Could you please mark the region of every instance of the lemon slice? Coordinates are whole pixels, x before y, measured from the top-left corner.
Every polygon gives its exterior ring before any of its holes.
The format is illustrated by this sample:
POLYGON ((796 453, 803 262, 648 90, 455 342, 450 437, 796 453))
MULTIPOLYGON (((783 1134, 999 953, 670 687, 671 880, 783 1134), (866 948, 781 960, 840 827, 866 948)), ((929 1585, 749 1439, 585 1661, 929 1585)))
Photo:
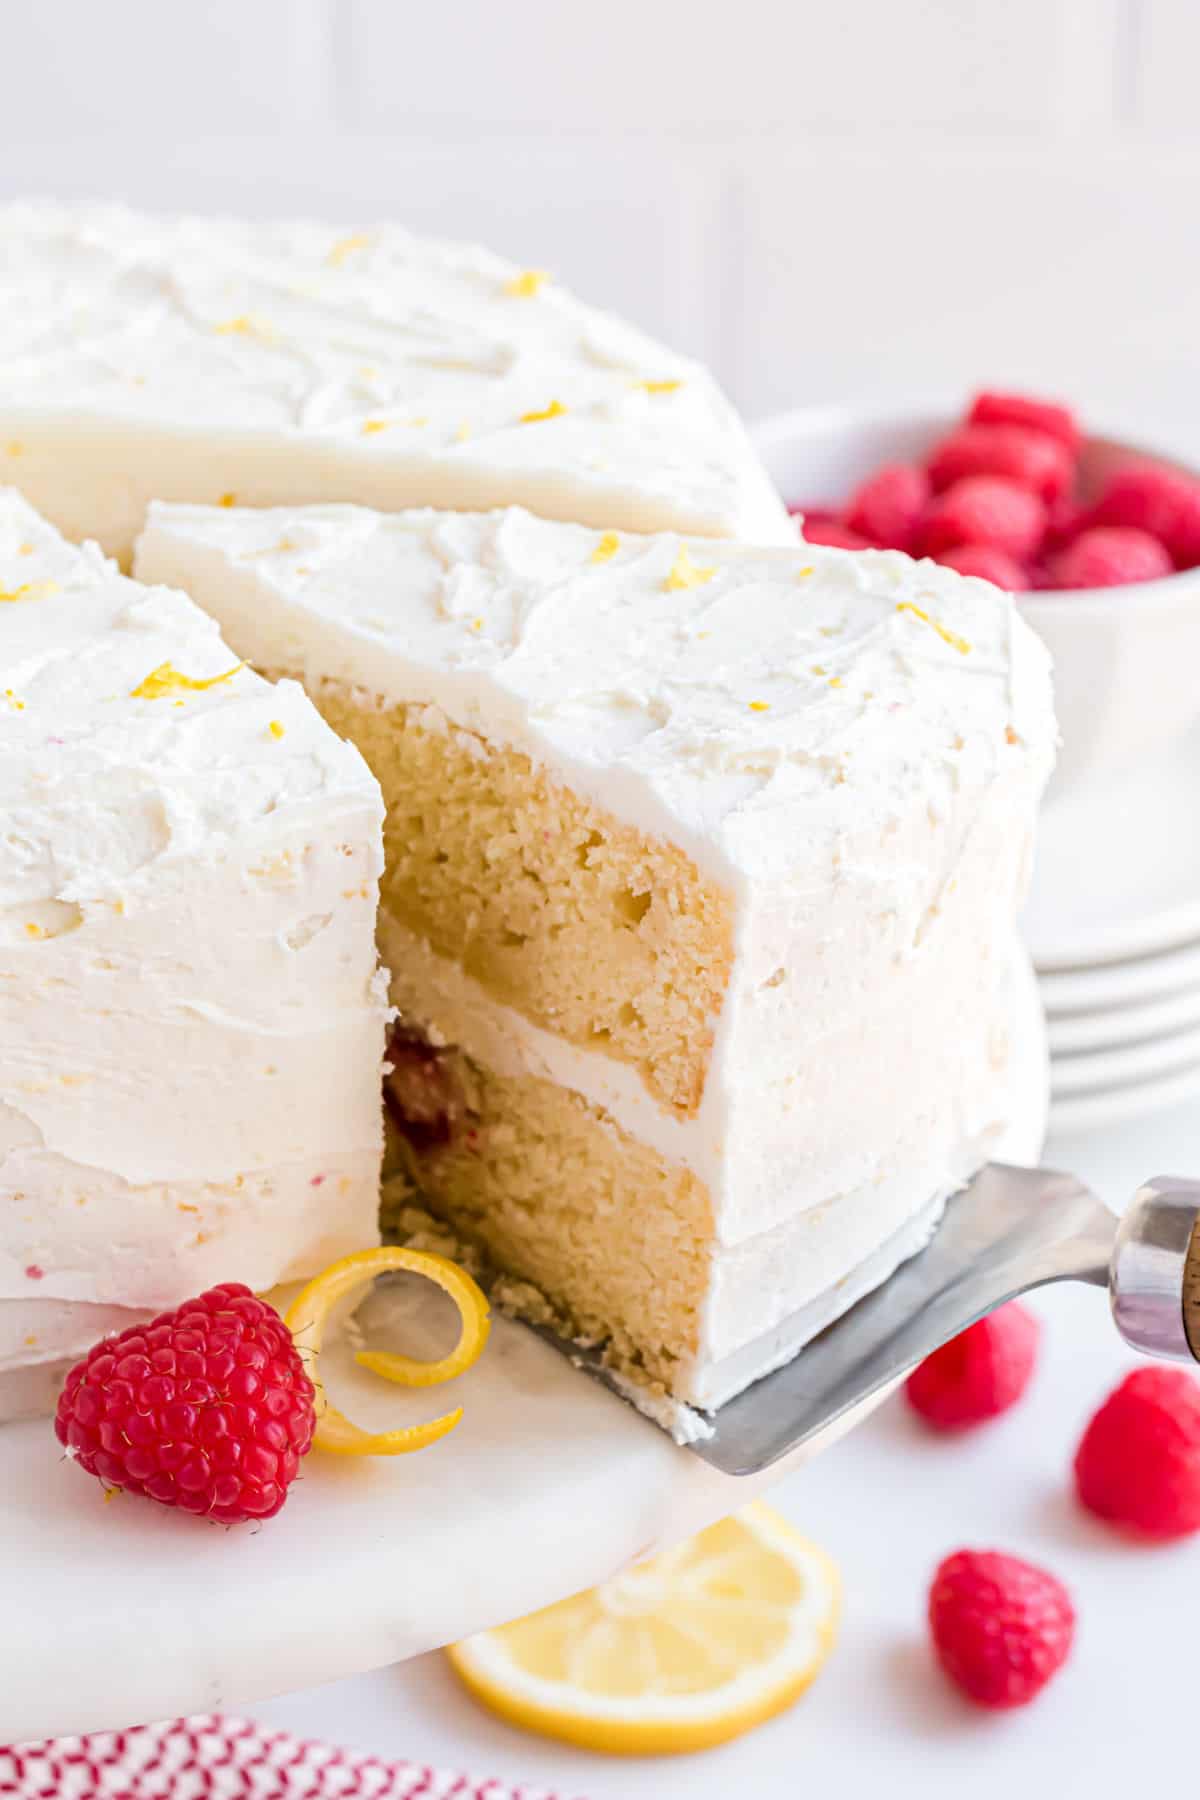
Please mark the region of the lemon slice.
POLYGON ((773 1509, 758 1501, 677 1547, 577 1596, 452 1646, 446 1652, 453 1669, 479 1701, 512 1724, 589 1749, 631 1755, 682 1753, 707 1748, 742 1734, 792 1704, 818 1673, 836 1636, 840 1583, 835 1565, 773 1509))
POLYGON ((469 1274, 448 1258, 392 1245, 350 1254, 329 1266, 299 1293, 283 1316, 314 1386, 317 1421, 313 1442, 316 1448, 342 1455, 396 1455, 418 1450, 448 1434, 461 1420, 461 1407, 421 1425, 380 1433, 365 1432, 331 1404, 319 1372, 320 1353, 329 1316, 335 1305, 368 1286, 382 1273, 399 1270, 420 1274, 440 1286, 457 1305, 461 1322, 459 1339, 453 1351, 441 1359, 426 1361, 392 1353, 368 1350, 357 1352, 355 1361, 391 1381, 408 1386, 431 1386, 452 1378, 472 1366, 486 1345, 490 1327, 487 1299, 469 1274))

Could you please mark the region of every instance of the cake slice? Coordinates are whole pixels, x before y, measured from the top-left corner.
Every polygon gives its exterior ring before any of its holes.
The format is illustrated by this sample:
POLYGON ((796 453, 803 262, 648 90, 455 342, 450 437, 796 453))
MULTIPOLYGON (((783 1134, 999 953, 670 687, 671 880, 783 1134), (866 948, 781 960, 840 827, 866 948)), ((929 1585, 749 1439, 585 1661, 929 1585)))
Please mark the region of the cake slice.
POLYGON ((373 943, 383 813, 378 787, 356 750, 336 737, 295 683, 272 687, 229 652, 215 624, 181 593, 148 589, 121 576, 93 546, 71 547, 10 490, 0 505, 0 1412, 50 1398, 52 1372, 104 1334, 229 1278, 261 1288, 316 1272, 332 1258, 376 1241, 381 1138, 378 1097, 386 1002, 373 943))
POLYGON ((334 728, 359 745, 381 782, 387 804, 381 942, 402 1017, 388 1082, 411 1176, 429 1206, 546 1298, 557 1319, 650 1391, 711 1408, 779 1361, 923 1240, 944 1197, 984 1160, 1008 1118, 1013 929, 1055 736, 1047 655, 998 589, 896 553, 761 549, 544 522, 516 509, 487 515, 377 514, 345 506, 263 512, 155 505, 136 555, 139 576, 184 585, 257 667, 301 680, 334 728))
POLYGON ((0 257, 5 303, 0 323, 0 471, 72 539, 95 538, 111 554, 126 560, 150 499, 257 505, 349 500, 390 510, 413 505, 486 508, 514 501, 546 516, 645 530, 671 527, 708 535, 792 542, 791 524, 735 413, 708 373, 617 319, 578 301, 542 271, 520 269, 482 249, 424 239, 393 225, 350 231, 316 224, 141 216, 119 207, 19 204, 0 209, 0 257))

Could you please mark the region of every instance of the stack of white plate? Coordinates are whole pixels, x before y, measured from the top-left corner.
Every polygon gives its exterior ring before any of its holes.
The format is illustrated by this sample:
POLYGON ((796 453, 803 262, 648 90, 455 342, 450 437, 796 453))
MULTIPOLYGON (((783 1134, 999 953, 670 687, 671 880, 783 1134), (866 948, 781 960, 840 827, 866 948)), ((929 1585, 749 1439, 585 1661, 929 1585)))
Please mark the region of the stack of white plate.
POLYGON ((1024 923, 1047 1015, 1052 1074, 1051 1127, 1068 1132, 1113 1123, 1200 1094, 1200 741, 1190 741, 1162 760, 1107 783, 1082 787, 1052 801, 1044 815, 1039 859, 1024 923))

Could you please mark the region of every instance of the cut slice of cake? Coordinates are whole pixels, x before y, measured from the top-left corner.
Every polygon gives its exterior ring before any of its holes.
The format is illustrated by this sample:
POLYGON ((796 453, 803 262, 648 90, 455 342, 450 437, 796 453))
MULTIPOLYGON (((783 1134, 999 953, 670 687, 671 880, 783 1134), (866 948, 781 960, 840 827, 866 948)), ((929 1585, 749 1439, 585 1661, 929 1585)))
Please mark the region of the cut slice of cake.
POLYGON ((5 302, 0 327, 0 471, 71 538, 96 538, 109 553, 126 560, 150 499, 255 505, 346 500, 390 510, 415 505, 486 508, 515 501, 549 517, 644 530, 667 528, 777 542, 795 541, 790 522, 735 413, 708 373, 617 319, 578 301, 542 271, 523 270, 481 249, 423 239, 392 225, 348 231, 317 224, 139 216, 120 207, 19 204, 0 209, 0 268, 5 302))
POLYGON ((1014 925, 1055 736, 1047 655, 998 589, 895 553, 760 549, 551 524, 514 509, 489 515, 378 514, 347 507, 252 512, 156 505, 136 553, 139 576, 184 585, 258 667, 302 680, 333 727, 357 743, 382 783, 388 810, 381 943, 404 1022, 392 1045, 391 1103, 406 1127, 408 1168, 427 1202, 508 1271, 535 1285, 578 1336, 605 1342, 619 1370, 680 1400, 711 1408, 781 1359, 921 1242, 947 1193, 984 1160, 1007 1119, 1014 925))
POLYGON ((261 1288, 316 1272, 332 1258, 375 1241, 381 1137, 377 1094, 387 1004, 373 946, 383 809, 378 787, 356 750, 335 736, 296 684, 271 685, 235 660, 213 623, 182 593, 148 589, 121 576, 94 547, 69 546, 12 491, 0 495, 0 1412, 51 1389, 13 1371, 70 1360, 105 1333, 230 1278, 261 1288))

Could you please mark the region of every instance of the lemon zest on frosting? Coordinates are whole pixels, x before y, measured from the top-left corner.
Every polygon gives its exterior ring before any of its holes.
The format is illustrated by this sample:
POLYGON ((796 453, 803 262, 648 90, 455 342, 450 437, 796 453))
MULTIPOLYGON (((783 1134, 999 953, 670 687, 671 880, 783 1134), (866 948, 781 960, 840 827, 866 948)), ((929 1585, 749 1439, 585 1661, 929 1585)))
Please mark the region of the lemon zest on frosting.
POLYGON ((666 394, 677 391, 683 384, 682 379, 678 378, 666 379, 653 379, 641 378, 635 380, 632 385, 652 395, 666 394))
POLYGON ((285 734, 285 728, 281 721, 277 720, 270 720, 268 727, 271 737, 276 740, 282 739, 285 734))
POLYGON ((546 408, 525 413, 520 416, 520 423, 524 424, 547 421, 566 414, 567 409, 559 400, 553 399, 546 408))
POLYGON ((972 647, 967 640, 950 630, 910 600, 897 603, 896 611, 901 613, 908 612, 928 625, 951 647, 963 655, 969 654, 972 647))
POLYGON ((770 703, 763 701, 749 701, 749 710, 756 712, 764 712, 770 709, 770 703))
POLYGON ((527 298, 536 296, 540 289, 550 278, 549 271, 542 269, 528 269, 512 277, 505 283, 504 290, 505 294, 511 297, 527 298))
POLYGON ((363 422, 361 429, 364 435, 376 434, 385 431, 390 428, 390 421, 377 418, 369 418, 363 422))
POLYGON ((13 603, 40 600, 59 591, 59 584, 52 581, 41 581, 22 584, 14 589, 0 588, 0 603, 13 603))
POLYGON ((490 1317, 486 1298, 469 1274, 447 1258, 392 1245, 350 1254, 331 1265, 304 1288, 283 1316, 315 1390, 316 1424, 314 1447, 339 1455, 396 1455, 420 1449, 453 1431, 463 1415, 461 1406, 425 1424, 379 1433, 368 1433, 334 1408, 322 1383, 319 1364, 325 1328, 333 1308, 385 1272, 400 1270, 421 1275, 441 1287, 457 1307, 461 1322, 458 1343, 447 1356, 431 1361, 369 1349, 357 1352, 355 1360, 362 1366, 400 1385, 422 1387, 437 1385, 466 1371, 480 1357, 489 1337, 490 1317))
POLYGON ((267 342, 272 341, 276 335, 274 329, 265 321, 258 319, 248 314, 241 314, 217 324, 212 328, 216 334, 255 337, 267 342))
POLYGON ((329 265, 336 267, 341 266, 354 252, 369 248, 375 239, 368 233, 357 233, 346 236, 335 242, 327 254, 326 261, 329 265))
POLYGON ((692 563, 686 546, 681 546, 671 570, 664 583, 664 591, 675 591, 693 588, 708 582, 717 572, 715 566, 701 567, 692 563))
POLYGON ((603 533, 588 561, 593 564, 601 564, 610 561, 619 549, 620 541, 619 535, 613 531, 603 533))
POLYGON ((136 688, 131 691, 131 698, 155 699, 181 691, 203 691, 231 679, 245 664, 240 662, 218 675, 208 678, 192 678, 178 671, 171 662, 167 661, 152 670, 136 688))
POLYGON ((237 498, 235 493, 231 491, 227 491, 219 497, 219 505, 223 508, 232 508, 236 506, 237 502, 237 498))

